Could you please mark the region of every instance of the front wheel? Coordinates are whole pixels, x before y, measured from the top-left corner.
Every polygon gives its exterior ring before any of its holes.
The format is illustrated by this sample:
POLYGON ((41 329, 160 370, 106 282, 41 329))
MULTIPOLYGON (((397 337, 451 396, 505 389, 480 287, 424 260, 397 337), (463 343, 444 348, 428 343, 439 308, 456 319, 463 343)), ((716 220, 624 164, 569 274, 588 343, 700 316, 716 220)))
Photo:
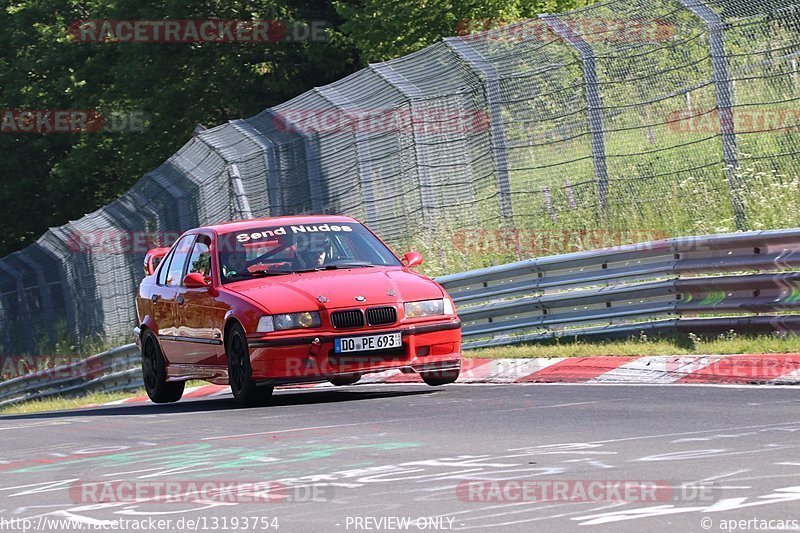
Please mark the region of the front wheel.
POLYGON ((166 363, 155 336, 151 331, 147 330, 142 337, 142 371, 145 388, 148 396, 153 403, 171 403, 179 401, 184 391, 185 382, 166 382, 166 363))
POLYGON ((439 386, 455 382, 459 376, 460 370, 449 370, 447 371, 441 371, 425 372, 419 373, 422 379, 428 386, 439 386))
POLYGON ((231 327, 226 340, 226 351, 228 362, 228 370, 229 382, 234 399, 240 404, 246 406, 259 406, 267 403, 273 391, 273 387, 268 385, 258 386, 252 378, 252 369, 250 361, 250 356, 245 333, 241 325, 236 324, 231 327))

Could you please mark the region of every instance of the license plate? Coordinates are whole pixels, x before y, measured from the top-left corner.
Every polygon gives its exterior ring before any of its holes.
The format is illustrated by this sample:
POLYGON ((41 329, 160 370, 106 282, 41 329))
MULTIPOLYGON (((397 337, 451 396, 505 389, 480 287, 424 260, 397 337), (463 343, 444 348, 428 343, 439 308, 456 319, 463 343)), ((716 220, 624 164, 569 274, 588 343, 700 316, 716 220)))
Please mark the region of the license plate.
POLYGON ((399 331, 395 333, 335 338, 334 343, 334 349, 335 353, 341 353, 382 350, 397 348, 402 346, 402 335, 399 331))

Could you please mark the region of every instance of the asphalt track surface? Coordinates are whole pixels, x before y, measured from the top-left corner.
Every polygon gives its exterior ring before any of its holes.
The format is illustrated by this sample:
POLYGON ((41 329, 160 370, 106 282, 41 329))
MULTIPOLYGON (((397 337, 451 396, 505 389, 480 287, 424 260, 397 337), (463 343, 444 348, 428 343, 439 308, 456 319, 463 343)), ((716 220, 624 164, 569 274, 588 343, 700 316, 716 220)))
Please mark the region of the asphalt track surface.
POLYGON ((104 407, 68 412, 0 417, 0 531, 77 531, 95 527, 115 531, 275 531, 302 532, 375 531, 683 531, 774 530, 800 523, 800 395, 795 387, 549 385, 454 385, 438 388, 404 383, 328 389, 280 391, 268 407, 242 409, 227 398, 188 401, 166 406, 147 405, 104 407), (200 499, 191 482, 238 483, 239 491, 250 482, 270 482, 257 503, 248 500, 248 491, 200 499), (589 482, 627 480, 634 486, 659 489, 620 502, 613 491, 589 493, 589 482), (567 486, 569 492, 537 502, 537 493, 511 490, 525 479, 526 487, 567 486), (186 491, 180 501, 155 502, 147 498, 167 481, 186 491), (128 480, 150 488, 138 497, 119 491, 128 480), (88 487, 114 487, 118 492, 80 492, 88 487))

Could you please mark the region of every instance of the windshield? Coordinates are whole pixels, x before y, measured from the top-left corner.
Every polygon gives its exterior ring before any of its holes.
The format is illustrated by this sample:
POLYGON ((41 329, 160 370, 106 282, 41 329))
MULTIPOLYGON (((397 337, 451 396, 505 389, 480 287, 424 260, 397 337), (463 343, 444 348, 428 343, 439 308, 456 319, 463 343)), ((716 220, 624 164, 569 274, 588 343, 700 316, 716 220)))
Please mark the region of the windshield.
POLYGON ((376 266, 401 266, 400 262, 385 245, 363 226, 357 223, 342 223, 338 224, 308 224, 269 226, 254 229, 248 232, 236 232, 219 235, 218 249, 222 283, 229 283, 257 277, 340 268, 366 268, 376 266))

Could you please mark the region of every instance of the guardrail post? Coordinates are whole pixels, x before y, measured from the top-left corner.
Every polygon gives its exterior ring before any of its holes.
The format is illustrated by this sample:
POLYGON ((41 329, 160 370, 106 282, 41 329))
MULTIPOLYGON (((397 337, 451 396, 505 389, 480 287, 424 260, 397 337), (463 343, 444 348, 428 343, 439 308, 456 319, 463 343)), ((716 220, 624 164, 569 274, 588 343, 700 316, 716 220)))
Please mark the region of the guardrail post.
POLYGON ((722 143, 723 160, 725 165, 724 169, 730 192, 731 201, 734 212, 736 229, 742 230, 746 229, 747 224, 744 206, 739 195, 742 186, 741 179, 737 176, 738 162, 737 145, 733 112, 734 87, 729 73, 728 57, 725 51, 725 37, 724 28, 725 24, 721 16, 701 0, 680 0, 678 1, 703 22, 708 30, 713 82, 716 90, 716 100, 722 143))
POLYGON ((609 179, 608 175, 604 133, 603 109, 602 98, 600 91, 594 50, 592 46, 556 15, 547 14, 538 16, 556 35, 562 38, 564 42, 577 51, 580 56, 586 93, 589 128, 595 178, 600 209, 603 214, 606 208, 609 179))
MULTIPOLYGON (((356 127, 354 132, 359 182, 361 189, 367 225, 377 229, 378 208, 373 186, 374 175, 367 136, 360 127, 356 127)), ((353 106, 349 99, 330 86, 315 88, 317 93, 334 107, 340 109, 349 117, 358 120, 353 112, 359 112, 353 106)))
POLYGON ((476 50, 459 37, 449 37, 444 39, 445 44, 483 80, 489 114, 491 139, 496 169, 497 184, 500 200, 500 212, 503 223, 509 227, 514 227, 509 166, 505 132, 500 104, 501 94, 498 74, 495 67, 476 50))
POLYGON ((234 128, 247 138, 256 144, 263 150, 268 193, 269 199, 269 216, 276 216, 285 214, 282 204, 278 202, 281 198, 280 189, 280 184, 276 175, 277 169, 274 141, 261 134, 247 122, 243 120, 235 120, 230 122, 234 128))

